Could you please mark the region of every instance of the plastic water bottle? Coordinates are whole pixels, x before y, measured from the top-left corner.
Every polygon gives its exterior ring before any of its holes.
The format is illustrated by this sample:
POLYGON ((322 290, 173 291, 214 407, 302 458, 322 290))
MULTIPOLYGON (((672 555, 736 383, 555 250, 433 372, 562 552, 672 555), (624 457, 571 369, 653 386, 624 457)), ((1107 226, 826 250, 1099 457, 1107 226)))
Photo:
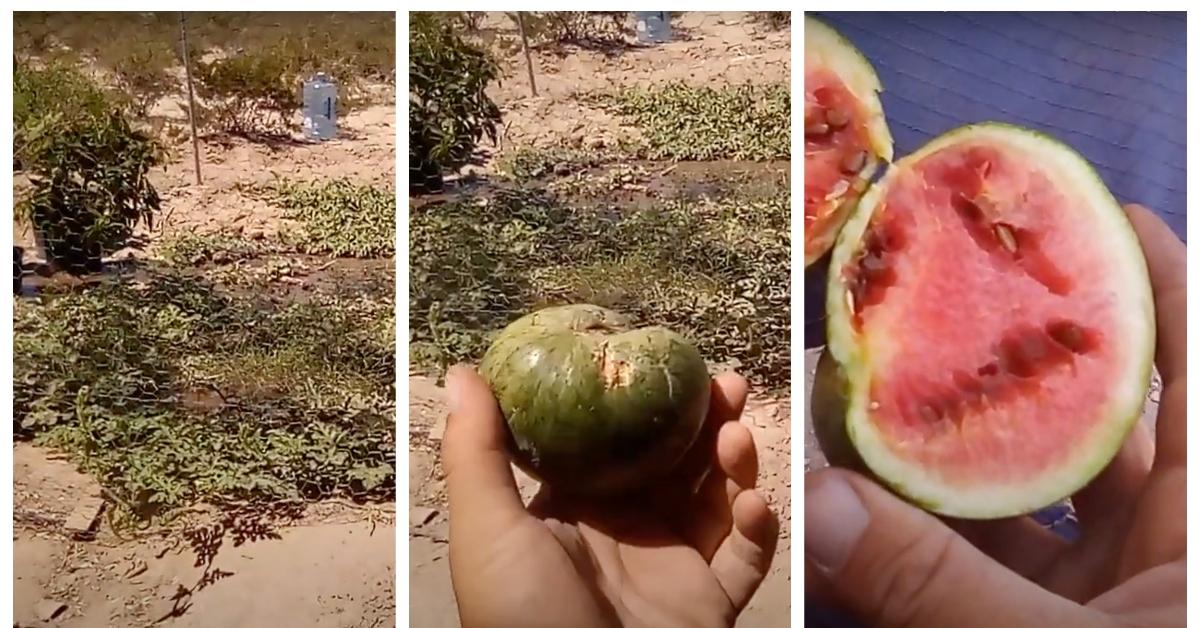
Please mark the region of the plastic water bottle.
POLYGON ((644 43, 664 43, 670 40, 671 34, 669 12, 635 12, 637 36, 638 41, 644 43))
POLYGON ((323 72, 319 72, 311 79, 304 83, 303 89, 304 120, 303 125, 304 134, 308 139, 317 140, 327 140, 332 139, 336 136, 337 110, 337 96, 335 83, 323 72))

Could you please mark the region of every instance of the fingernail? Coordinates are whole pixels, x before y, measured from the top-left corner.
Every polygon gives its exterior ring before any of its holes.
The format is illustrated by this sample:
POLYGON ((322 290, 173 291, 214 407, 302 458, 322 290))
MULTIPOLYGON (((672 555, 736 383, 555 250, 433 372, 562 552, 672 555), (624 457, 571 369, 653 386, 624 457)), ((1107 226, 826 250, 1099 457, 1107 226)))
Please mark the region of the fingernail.
POLYGON ((827 573, 836 573, 844 567, 869 523, 869 514, 857 494, 843 476, 836 472, 827 472, 805 489, 805 549, 807 557, 817 568, 827 573))
POLYGON ((461 365, 456 365, 449 368, 446 375, 446 394, 448 411, 452 414, 456 413, 461 402, 462 394, 462 381, 461 372, 463 368, 461 365))

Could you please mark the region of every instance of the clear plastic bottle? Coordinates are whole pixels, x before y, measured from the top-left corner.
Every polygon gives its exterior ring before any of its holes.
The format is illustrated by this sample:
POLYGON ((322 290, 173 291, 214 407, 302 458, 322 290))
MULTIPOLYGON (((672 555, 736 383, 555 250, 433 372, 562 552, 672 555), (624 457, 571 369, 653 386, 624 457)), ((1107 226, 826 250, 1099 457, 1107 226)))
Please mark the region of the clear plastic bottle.
POLYGON ((336 137, 337 119, 337 94, 336 85, 324 72, 318 72, 314 77, 303 84, 304 123, 304 135, 311 140, 328 140, 336 137))
POLYGON ((671 36, 669 12, 635 12, 636 28, 638 41, 644 43, 664 43, 670 40, 671 36))

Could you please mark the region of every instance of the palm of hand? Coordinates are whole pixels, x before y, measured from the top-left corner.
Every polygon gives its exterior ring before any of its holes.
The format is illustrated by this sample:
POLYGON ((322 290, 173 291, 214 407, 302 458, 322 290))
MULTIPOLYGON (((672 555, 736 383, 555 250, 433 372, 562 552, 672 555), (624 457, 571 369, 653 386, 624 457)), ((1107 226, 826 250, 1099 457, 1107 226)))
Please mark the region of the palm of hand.
MULTIPOLYGON (((704 433, 676 477, 653 489, 650 497, 605 503, 559 499, 540 492, 526 508, 521 502, 496 434, 466 433, 471 427, 457 417, 448 422, 444 456, 451 491, 451 569, 463 626, 569 626, 582 628, 622 626, 730 627, 769 570, 779 526, 756 487, 757 459, 750 431, 737 422, 746 398, 746 382, 735 375, 714 380, 712 405, 704 433), (467 452, 471 436, 491 445, 494 464, 484 477, 471 477, 480 470, 481 451, 467 452), (697 490, 687 490, 698 476, 708 468, 697 490)), ((478 408, 486 413, 495 403, 489 399, 478 408)))

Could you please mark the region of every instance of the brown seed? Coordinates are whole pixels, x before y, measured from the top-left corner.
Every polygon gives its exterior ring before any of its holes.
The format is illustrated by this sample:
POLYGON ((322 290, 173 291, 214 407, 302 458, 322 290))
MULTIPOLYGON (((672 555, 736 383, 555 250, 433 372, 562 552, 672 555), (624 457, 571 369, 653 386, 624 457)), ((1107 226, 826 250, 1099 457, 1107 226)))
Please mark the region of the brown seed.
POLYGON ((836 129, 840 129, 846 126, 850 121, 851 116, 849 111, 843 108, 836 107, 826 111, 826 121, 831 128, 836 129))
POLYGON ((1004 223, 996 223, 993 228, 995 235, 1005 249, 1011 253, 1016 253, 1018 245, 1012 227, 1004 223))
POLYGON ((1087 348, 1085 345, 1085 336, 1083 328, 1071 321, 1057 321, 1048 324, 1046 328, 1047 332, 1054 341, 1075 353, 1084 353, 1087 348))
POLYGON ((829 131, 829 126, 824 122, 817 121, 812 124, 806 124, 805 131, 805 137, 818 137, 826 135, 829 131))
POLYGON ((841 167, 842 171, 848 174, 857 174, 865 167, 867 159, 867 152, 862 150, 851 153, 844 156, 841 162, 841 167))

